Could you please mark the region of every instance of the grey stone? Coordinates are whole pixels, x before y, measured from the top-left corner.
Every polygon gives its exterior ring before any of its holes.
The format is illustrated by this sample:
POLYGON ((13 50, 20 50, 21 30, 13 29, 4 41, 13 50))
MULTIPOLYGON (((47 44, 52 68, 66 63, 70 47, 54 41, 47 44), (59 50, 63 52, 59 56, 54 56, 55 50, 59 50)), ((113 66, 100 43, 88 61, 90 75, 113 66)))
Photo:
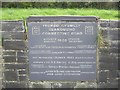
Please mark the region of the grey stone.
POLYGON ((120 40, 120 37, 119 39, 118 35, 109 35, 109 38, 107 39, 112 40, 120 40))
POLYGON ((55 88, 69 88, 73 89, 75 87, 76 83, 71 83, 73 82, 69 83, 65 83, 55 82, 57 83, 52 83, 52 87, 55 88))
POLYGON ((108 72, 99 72, 99 82, 107 82, 107 80, 108 72))
POLYGON ((5 69, 27 69, 28 65, 26 64, 5 64, 5 69))
POLYGON ((3 56, 9 55, 14 56, 16 56, 16 52, 14 51, 15 52, 11 51, 3 51, 3 56))
POLYGON ((62 88, 71 88, 71 89, 75 87, 76 83, 62 83, 62 88))
POLYGON ((102 30, 102 35, 105 36, 109 35, 112 36, 110 35, 115 36, 113 35, 118 36, 120 35, 118 28, 117 30, 113 30, 105 29, 107 30, 102 30))
POLYGON ((26 63, 27 61, 27 57, 16 57, 18 58, 17 62, 20 63, 26 63))
POLYGON ((5 63, 9 63, 7 62, 11 63, 9 62, 13 63, 11 62, 16 62, 16 56, 4 56, 3 58, 5 63))
POLYGON ((21 31, 25 32, 24 26, 23 25, 23 21, 3 21, 1 22, 2 24, 2 31, 6 31, 10 32, 13 31, 11 32, 16 31, 21 31))
POLYGON ((120 42, 111 42, 111 43, 110 47, 114 48, 118 48, 120 44, 120 42))
POLYGON ((117 73, 117 78, 120 78, 120 72, 118 68, 117 73))
POLYGON ((110 23, 110 27, 113 28, 120 28, 120 20, 116 21, 111 21, 110 23))
POLYGON ((0 90, 2 90, 3 85, 2 84, 2 80, 0 78, 0 90))
POLYGON ((120 20, 116 21, 108 20, 110 21, 106 20, 101 20, 100 26, 103 27, 118 28, 120 28, 120 27, 119 24, 120 26, 120 21, 118 21, 120 20))
POLYGON ((88 22, 86 21, 91 22, 97 22, 99 18, 98 17, 88 16, 75 16, 77 17, 71 16, 31 16, 29 17, 28 17, 26 21, 27 23, 30 22, 35 22, 48 21, 57 21, 55 20, 60 21, 73 21, 77 22, 80 21, 78 22, 82 21, 85 22, 83 21, 88 22))
POLYGON ((109 50, 110 53, 116 53, 116 54, 120 52, 120 48, 116 48, 110 47, 109 50))
MULTIPOLYGON (((1 69, 0 72, 0 81, 3 77, 3 73, 1 69)), ((0 63, 0 65, 1 65, 1 64, 0 63)))
POLYGON ((17 72, 15 71, 6 71, 4 72, 5 80, 6 81, 17 81, 18 79, 17 72))
POLYGON ((92 87, 92 90, 95 90, 93 89, 97 87, 97 85, 93 82, 80 82, 75 84, 77 85, 73 88, 76 90, 87 89, 89 88, 90 90, 92 87))
POLYGON ((107 88, 107 84, 105 83, 100 83, 102 82, 98 83, 98 89, 102 90, 100 89, 106 89, 107 88))
POLYGON ((103 27, 109 27, 110 25, 108 21, 101 21, 100 26, 103 27))
POLYGON ((118 59, 114 56, 109 54, 110 55, 106 55, 102 54, 103 55, 99 55, 99 62, 106 63, 104 64, 111 63, 118 63, 118 59))
POLYGON ((25 40, 26 38, 26 34, 23 32, 4 32, 2 33, 2 37, 5 41, 5 39, 12 39, 25 40))
POLYGON ((118 68, 118 63, 103 63, 105 62, 99 64, 99 69, 102 70, 117 70, 118 68))
POLYGON ((117 78, 117 70, 110 70, 108 73, 109 77, 108 75, 108 78, 112 79, 115 78, 113 79, 117 78))
POLYGON ((29 54, 25 51, 23 52, 17 52, 17 56, 19 57, 23 56, 27 56, 29 54))
POLYGON ((6 50, 25 50, 26 48, 25 41, 3 41, 3 48, 6 50))
POLYGON ((114 79, 110 79, 112 78, 108 79, 107 88, 118 88, 118 83, 119 85, 118 80, 114 79))
POLYGON ((25 70, 23 71, 24 70, 20 71, 19 72, 20 75, 29 73, 25 70))
POLYGON ((41 84, 34 84, 33 83, 32 88, 38 88, 44 90, 45 90, 45 87, 41 84))
POLYGON ((5 88, 12 88, 10 89, 18 88, 25 89, 23 88, 28 88, 28 87, 27 83, 20 83, 16 82, 18 83, 13 82, 11 83, 5 83, 3 84, 5 88))
POLYGON ((27 79, 28 81, 27 76, 19 76, 19 80, 22 81, 27 81, 27 79))
POLYGON ((109 55, 110 53, 109 49, 107 48, 100 48, 99 51, 102 55, 109 55))

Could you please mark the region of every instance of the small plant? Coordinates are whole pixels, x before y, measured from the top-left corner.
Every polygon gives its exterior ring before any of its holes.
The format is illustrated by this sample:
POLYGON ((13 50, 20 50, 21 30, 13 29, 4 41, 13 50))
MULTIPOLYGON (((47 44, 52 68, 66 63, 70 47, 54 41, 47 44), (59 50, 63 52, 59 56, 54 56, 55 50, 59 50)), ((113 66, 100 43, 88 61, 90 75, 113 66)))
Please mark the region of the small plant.
POLYGON ((101 47, 108 47, 109 45, 109 43, 104 39, 103 34, 101 29, 98 34, 98 46, 101 47))

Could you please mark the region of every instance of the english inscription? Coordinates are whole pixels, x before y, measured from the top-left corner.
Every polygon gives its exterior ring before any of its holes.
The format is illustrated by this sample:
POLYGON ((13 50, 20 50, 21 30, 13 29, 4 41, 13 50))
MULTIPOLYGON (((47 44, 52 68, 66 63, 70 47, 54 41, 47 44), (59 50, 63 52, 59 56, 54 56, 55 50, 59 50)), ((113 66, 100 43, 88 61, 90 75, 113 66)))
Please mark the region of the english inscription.
POLYGON ((29 52, 29 58, 30 76, 30 80, 73 80, 82 81, 95 80, 96 78, 96 71, 97 43, 97 23, 93 22, 31 22, 29 23, 28 24, 28 32, 29 52))

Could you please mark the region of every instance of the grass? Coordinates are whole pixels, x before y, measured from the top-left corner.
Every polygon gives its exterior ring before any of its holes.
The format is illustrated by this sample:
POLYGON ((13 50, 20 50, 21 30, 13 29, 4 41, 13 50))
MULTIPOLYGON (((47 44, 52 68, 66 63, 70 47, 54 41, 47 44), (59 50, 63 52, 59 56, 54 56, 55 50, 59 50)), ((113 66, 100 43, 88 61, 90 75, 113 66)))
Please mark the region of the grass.
POLYGON ((102 19, 112 19, 117 20, 119 16, 118 13, 118 11, 116 10, 109 10, 99 9, 87 8, 89 9, 85 8, 80 8, 68 9, 64 9, 56 8, 58 9, 52 8, 38 8, 40 9, 34 8, 30 8, 26 9, 20 8, 2 8, 1 12, 0 13, 1 15, 0 20, 14 20, 25 19, 31 15, 40 15, 44 16, 51 15, 58 15, 56 16, 63 15, 72 15, 87 16, 97 16, 101 18, 102 19))

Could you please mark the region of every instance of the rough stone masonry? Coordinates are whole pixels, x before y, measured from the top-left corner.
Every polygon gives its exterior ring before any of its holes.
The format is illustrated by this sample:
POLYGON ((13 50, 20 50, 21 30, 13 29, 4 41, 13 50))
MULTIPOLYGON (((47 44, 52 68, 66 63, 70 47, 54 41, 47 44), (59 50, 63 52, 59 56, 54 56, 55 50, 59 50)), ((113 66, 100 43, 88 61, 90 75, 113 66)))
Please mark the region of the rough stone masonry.
POLYGON ((30 82, 28 76, 29 72, 28 65, 28 56, 27 51, 28 53, 27 41, 27 37, 26 28, 23 20, 19 21, 0 21, 2 28, 0 28, 2 32, 2 44, 0 47, 1 51, 2 50, 0 58, 1 59, 0 64, 0 88, 50 88, 50 89, 53 88, 71 88, 75 90, 78 88, 118 88, 118 82, 120 78, 120 74, 118 65, 119 63, 118 61, 120 57, 118 45, 120 42, 120 38, 118 37, 120 33, 117 32, 120 30, 120 21, 104 20, 100 20, 99 23, 99 27, 101 34, 103 38, 104 46, 99 47, 99 72, 98 70, 99 77, 97 81, 95 82, 82 81, 78 82, 58 81, 54 81, 48 82, 50 81, 44 81, 30 82))

